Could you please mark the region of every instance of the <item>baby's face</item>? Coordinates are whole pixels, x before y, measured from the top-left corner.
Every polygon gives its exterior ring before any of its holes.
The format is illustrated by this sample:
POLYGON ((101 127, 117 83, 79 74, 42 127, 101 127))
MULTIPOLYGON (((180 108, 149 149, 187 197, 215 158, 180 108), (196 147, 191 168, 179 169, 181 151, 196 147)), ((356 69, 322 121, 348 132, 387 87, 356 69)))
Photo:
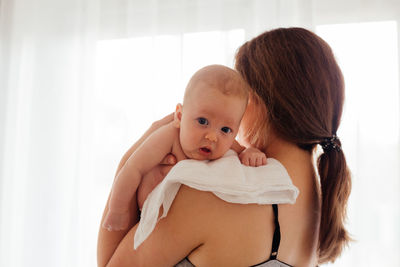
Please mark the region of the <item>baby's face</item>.
POLYGON ((180 130, 180 141, 183 151, 188 158, 203 160, 212 160, 222 157, 231 147, 239 128, 240 122, 246 108, 247 100, 237 96, 225 95, 216 89, 210 87, 204 83, 200 83, 196 85, 200 87, 195 89, 185 102, 181 113, 180 130))

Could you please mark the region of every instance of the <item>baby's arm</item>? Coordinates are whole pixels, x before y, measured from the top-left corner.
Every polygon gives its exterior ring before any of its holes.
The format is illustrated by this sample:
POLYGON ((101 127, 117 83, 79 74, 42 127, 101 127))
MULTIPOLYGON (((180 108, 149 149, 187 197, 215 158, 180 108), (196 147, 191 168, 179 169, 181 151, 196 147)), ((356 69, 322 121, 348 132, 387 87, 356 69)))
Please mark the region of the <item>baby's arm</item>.
POLYGON ((252 147, 246 148, 242 146, 235 140, 234 141, 231 147, 235 152, 237 152, 242 163, 243 164, 247 166, 257 167, 262 165, 266 165, 266 155, 258 149, 252 147))
POLYGON ((246 149, 247 148, 241 145, 235 140, 234 140, 232 145, 231 148, 231 149, 235 151, 238 155, 246 149))
POLYGON ((178 134, 178 130, 171 122, 153 132, 137 149, 127 160, 115 178, 111 195, 107 214, 102 226, 110 230, 122 230, 127 227, 130 219, 129 208, 129 203, 137 190, 143 175, 159 164, 166 155, 171 152, 172 145, 178 134))

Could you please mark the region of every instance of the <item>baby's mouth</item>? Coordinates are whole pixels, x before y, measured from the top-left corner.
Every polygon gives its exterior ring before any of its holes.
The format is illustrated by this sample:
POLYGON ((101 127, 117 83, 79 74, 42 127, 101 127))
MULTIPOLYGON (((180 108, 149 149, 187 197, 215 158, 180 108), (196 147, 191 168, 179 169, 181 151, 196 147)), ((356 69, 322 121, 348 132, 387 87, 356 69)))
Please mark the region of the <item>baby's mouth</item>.
POLYGON ((211 153, 211 149, 210 149, 206 147, 202 147, 201 146, 200 151, 205 154, 210 154, 211 153))

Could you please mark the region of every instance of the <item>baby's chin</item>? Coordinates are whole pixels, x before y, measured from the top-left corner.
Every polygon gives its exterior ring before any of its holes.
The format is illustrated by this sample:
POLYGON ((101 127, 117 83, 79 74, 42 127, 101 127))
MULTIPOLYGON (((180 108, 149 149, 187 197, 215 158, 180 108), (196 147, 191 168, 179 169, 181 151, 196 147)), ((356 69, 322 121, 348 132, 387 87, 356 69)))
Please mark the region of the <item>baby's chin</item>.
POLYGON ((187 158, 197 160, 213 160, 221 158, 225 153, 223 154, 219 153, 215 153, 214 151, 207 152, 200 149, 198 149, 194 151, 184 151, 184 155, 185 154, 187 158))

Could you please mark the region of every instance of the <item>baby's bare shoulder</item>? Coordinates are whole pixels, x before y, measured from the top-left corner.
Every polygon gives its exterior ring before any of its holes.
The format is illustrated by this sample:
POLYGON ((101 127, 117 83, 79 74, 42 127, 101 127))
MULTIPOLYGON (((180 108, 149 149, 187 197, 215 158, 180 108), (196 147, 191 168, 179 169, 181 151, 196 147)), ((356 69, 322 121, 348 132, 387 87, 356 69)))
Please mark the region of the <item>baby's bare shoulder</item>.
POLYGON ((169 142, 173 144, 178 137, 179 135, 179 129, 175 126, 174 122, 171 122, 167 124, 162 126, 152 133, 148 138, 150 139, 154 139, 159 142, 164 142, 168 140, 169 142))
POLYGON ((154 132, 170 133, 168 134, 178 135, 179 131, 179 129, 174 121, 171 122, 162 126, 154 132))

